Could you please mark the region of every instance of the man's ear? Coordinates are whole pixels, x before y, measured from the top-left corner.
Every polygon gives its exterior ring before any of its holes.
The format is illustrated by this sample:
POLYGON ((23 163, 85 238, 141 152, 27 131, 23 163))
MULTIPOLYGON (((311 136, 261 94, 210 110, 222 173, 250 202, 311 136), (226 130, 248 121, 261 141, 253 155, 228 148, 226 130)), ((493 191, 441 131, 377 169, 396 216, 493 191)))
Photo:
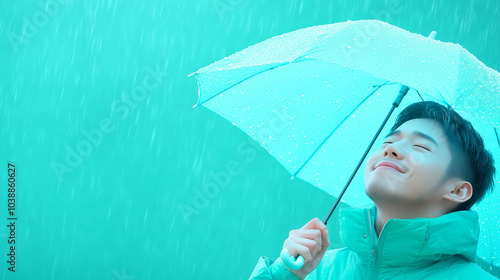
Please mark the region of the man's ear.
POLYGON ((466 202, 467 201, 472 197, 473 191, 472 185, 467 181, 457 181, 449 187, 443 198, 447 199, 453 202, 460 203, 466 202))

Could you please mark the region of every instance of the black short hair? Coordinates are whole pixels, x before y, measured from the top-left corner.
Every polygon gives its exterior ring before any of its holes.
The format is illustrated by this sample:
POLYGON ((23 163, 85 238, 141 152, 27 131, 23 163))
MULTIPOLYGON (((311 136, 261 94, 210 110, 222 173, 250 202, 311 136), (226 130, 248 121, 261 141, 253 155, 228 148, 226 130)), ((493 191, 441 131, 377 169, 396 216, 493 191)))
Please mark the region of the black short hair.
POLYGON ((410 120, 419 118, 430 119, 439 123, 445 134, 449 143, 452 156, 452 160, 446 171, 445 178, 457 177, 469 182, 473 188, 473 192, 472 196, 468 201, 461 203, 454 209, 451 212, 463 210, 469 210, 476 203, 481 201, 487 191, 492 191, 494 186, 494 177, 495 171, 494 160, 491 153, 485 149, 482 137, 474 128, 470 122, 464 119, 450 106, 444 106, 432 101, 422 101, 407 106, 398 116, 391 130, 393 131, 406 122, 410 120))

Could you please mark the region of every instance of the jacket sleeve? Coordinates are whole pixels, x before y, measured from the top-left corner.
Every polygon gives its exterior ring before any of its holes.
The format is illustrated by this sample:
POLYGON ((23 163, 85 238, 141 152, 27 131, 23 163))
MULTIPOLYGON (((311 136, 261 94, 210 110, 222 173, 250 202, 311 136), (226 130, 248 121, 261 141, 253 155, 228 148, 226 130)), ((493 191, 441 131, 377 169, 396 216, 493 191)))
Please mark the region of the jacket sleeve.
POLYGON ((265 256, 261 256, 251 276, 250 275, 250 280, 299 280, 295 275, 286 268, 280 258, 275 261, 265 256))

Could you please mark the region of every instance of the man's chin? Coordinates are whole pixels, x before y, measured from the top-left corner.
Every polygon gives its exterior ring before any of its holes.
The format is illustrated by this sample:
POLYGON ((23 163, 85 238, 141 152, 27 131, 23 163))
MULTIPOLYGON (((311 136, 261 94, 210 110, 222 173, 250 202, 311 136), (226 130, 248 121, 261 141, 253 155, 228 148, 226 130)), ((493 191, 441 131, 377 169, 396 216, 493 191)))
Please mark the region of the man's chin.
POLYGON ((379 184, 367 184, 365 187, 366 194, 376 203, 379 202, 379 203, 386 202, 395 202, 395 199, 401 197, 397 195, 393 186, 388 186, 387 184, 383 184, 377 183, 379 184))

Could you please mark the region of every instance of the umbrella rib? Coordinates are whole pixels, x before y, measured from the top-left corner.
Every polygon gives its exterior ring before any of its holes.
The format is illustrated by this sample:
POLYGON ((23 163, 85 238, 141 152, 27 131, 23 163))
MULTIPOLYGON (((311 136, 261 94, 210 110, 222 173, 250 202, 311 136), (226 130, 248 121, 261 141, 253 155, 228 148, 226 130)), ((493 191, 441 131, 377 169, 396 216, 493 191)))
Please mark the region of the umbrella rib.
POLYGON ((196 105, 196 106, 201 105, 202 105, 208 101, 228 90, 237 85, 255 76, 267 71, 272 70, 279 67, 293 63, 308 62, 306 61, 291 61, 293 62, 288 62, 272 67, 256 73, 234 84, 229 87, 218 93, 206 100, 196 105))
POLYGON ((218 93, 204 101, 196 105, 202 105, 208 101, 228 90, 237 85, 253 77, 262 73, 273 69, 284 65, 288 64, 290 63, 285 63, 278 65, 264 70, 256 73, 234 84, 218 93))
MULTIPOLYGON (((272 67, 256 73, 234 84, 227 88, 216 94, 204 101, 200 103, 195 105, 195 107, 201 105, 218 96, 224 92, 241 83, 255 76, 267 71, 272 70, 279 67, 293 63, 307 62, 311 60, 297 61, 295 61, 297 58, 293 61, 292 62, 288 62, 272 67)), ((348 70, 347 72, 351 71, 352 70, 348 70)), ((310 59, 313 60, 315 59, 310 59)))
POLYGON ((324 144, 333 134, 356 110, 370 97, 383 86, 385 86, 389 81, 388 79, 386 82, 380 85, 379 85, 356 106, 331 132, 320 144, 310 156, 300 167, 293 175, 292 177, 296 177, 297 175, 315 154, 324 144))
POLYGON ((497 140, 499 147, 500 149, 500 139, 498 134, 497 129, 495 126, 494 129, 497 140))

